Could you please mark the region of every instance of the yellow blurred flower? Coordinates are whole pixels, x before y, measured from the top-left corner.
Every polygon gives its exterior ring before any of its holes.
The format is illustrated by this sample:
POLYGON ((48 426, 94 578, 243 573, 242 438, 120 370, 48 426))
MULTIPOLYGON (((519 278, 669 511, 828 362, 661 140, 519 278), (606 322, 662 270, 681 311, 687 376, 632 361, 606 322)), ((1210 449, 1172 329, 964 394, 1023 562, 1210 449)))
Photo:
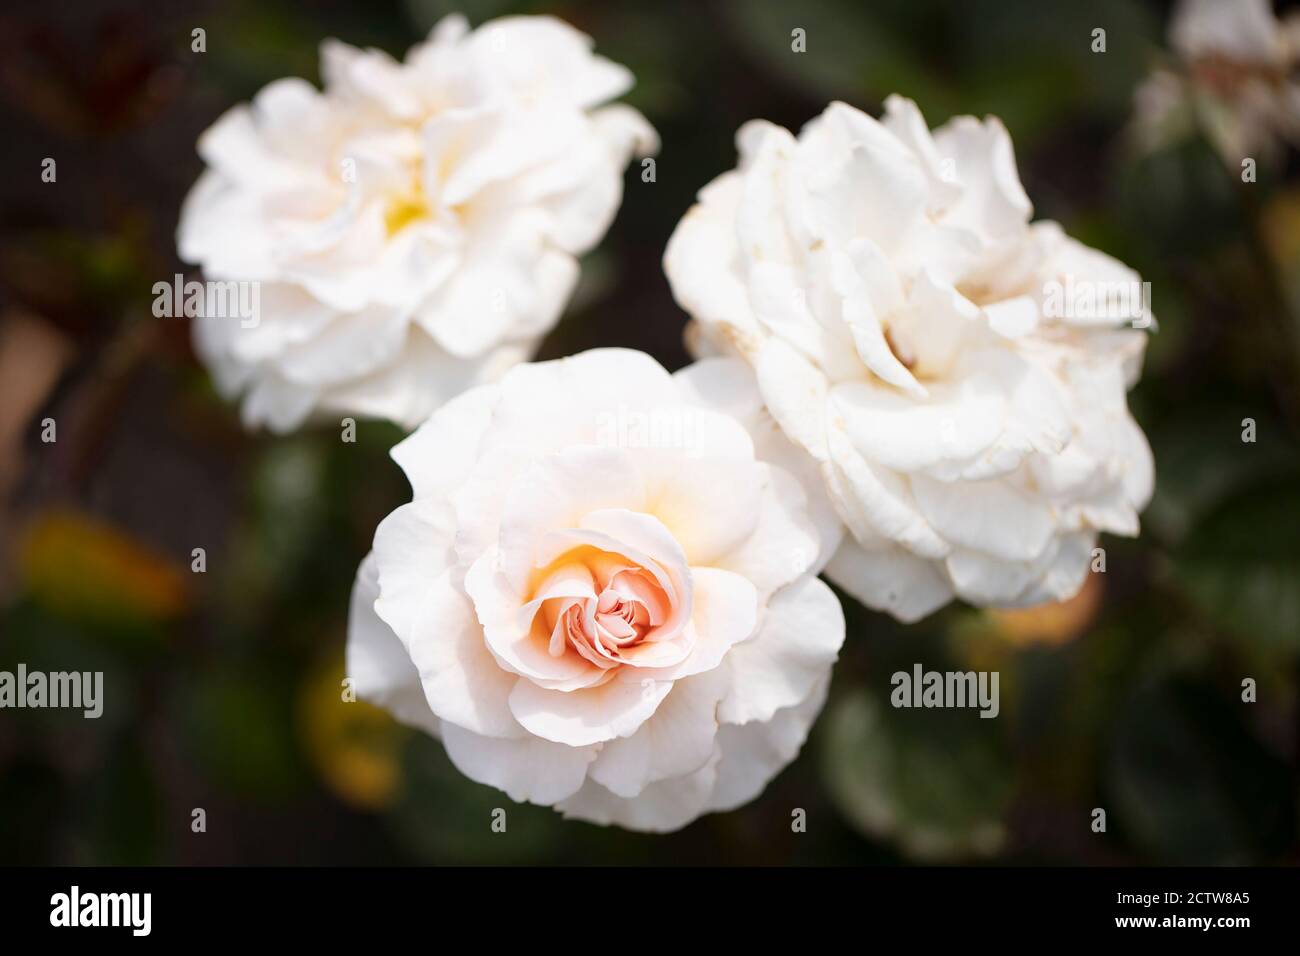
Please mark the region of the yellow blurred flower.
POLYGON ((329 660, 309 674, 299 692, 300 732, 306 754, 327 787, 344 802, 363 809, 378 810, 387 808, 400 789, 402 780, 400 753, 406 731, 379 708, 351 697, 344 688, 344 666, 341 656, 329 660))
POLYGON ((1278 193, 1263 211, 1261 224, 1267 245, 1279 265, 1289 265, 1300 262, 1300 191, 1293 190, 1278 193))
POLYGON ((59 509, 40 514, 27 527, 18 549, 18 569, 23 586, 36 601, 65 616, 96 622, 150 622, 174 617, 186 608, 189 590, 182 567, 105 521, 76 511, 59 509))

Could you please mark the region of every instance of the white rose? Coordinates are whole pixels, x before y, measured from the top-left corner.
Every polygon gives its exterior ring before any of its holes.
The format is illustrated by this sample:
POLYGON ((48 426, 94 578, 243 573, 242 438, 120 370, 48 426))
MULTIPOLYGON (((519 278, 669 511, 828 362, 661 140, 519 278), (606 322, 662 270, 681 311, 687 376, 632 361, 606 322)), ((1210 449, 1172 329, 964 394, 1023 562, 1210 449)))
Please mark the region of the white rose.
POLYGON ((411 428, 447 399, 529 357, 569 300, 579 273, 576 258, 599 242, 620 203, 623 169, 634 151, 655 149, 655 133, 636 111, 620 105, 595 108, 632 87, 628 70, 591 53, 591 40, 553 17, 512 17, 491 22, 471 33, 461 17, 448 17, 400 63, 381 52, 328 41, 322 46, 323 93, 299 78, 279 80, 224 115, 198 141, 207 167, 184 204, 178 234, 180 256, 201 266, 207 280, 259 283, 259 321, 209 315, 194 322, 195 347, 226 395, 242 394, 245 424, 286 432, 315 412, 384 417, 411 428))
POLYGON ((1280 20, 1273 11, 1271 0, 1179 0, 1169 22, 1169 40, 1180 61, 1169 68, 1158 68, 1135 92, 1134 132, 1139 145, 1149 150, 1163 146, 1178 134, 1192 128, 1188 122, 1193 116, 1234 174, 1240 174, 1245 158, 1277 163, 1287 142, 1300 146, 1300 13, 1292 11, 1280 20))
POLYGON ((1071 596, 1083 583, 1097 530, 1133 535, 1152 488, 1152 462, 1146 440, 1126 409, 1126 391, 1138 376, 1146 335, 1122 325, 1150 321, 1136 296, 1129 308, 1089 314, 1086 295, 1140 293, 1137 276, 1118 262, 1065 236, 1054 222, 1029 223, 1031 208, 1019 182, 1009 137, 997 119, 956 118, 932 135, 912 101, 891 97, 882 122, 835 102, 796 137, 771 123, 753 121, 739 131, 740 165, 707 186, 670 241, 664 263, 677 301, 698 321, 690 336, 697 351, 734 351, 752 364, 764 401, 785 432, 814 458, 836 509, 851 532, 827 570, 831 579, 864 602, 910 622, 958 596, 978 605, 1023 605, 1071 596))
POLYGON ((1186 61, 1219 59, 1223 63, 1255 63, 1285 68, 1291 53, 1287 38, 1278 19, 1273 12, 1271 0, 1179 0, 1170 21, 1169 34, 1171 45, 1186 61))
POLYGON ((498 383, 474 388, 448 403, 392 452, 414 488, 414 499, 381 522, 354 589, 347 650, 348 668, 360 695, 387 707, 400 719, 441 737, 451 759, 468 777, 504 790, 512 799, 554 806, 568 816, 641 830, 671 831, 706 813, 745 804, 796 755, 822 703, 845 628, 841 610, 831 590, 815 576, 840 534, 833 513, 809 511, 803 485, 778 463, 787 456, 798 470, 802 456, 764 416, 748 370, 734 359, 708 359, 671 376, 642 352, 598 350, 551 362, 515 367, 498 383))

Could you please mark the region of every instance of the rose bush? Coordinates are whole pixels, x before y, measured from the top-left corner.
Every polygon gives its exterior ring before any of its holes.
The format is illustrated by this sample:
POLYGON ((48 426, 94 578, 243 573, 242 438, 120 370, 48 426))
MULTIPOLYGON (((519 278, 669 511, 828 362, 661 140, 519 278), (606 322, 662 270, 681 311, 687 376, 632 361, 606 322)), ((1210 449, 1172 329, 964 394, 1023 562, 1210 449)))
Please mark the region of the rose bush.
POLYGON ((210 280, 260 282, 260 316, 255 328, 223 316, 200 316, 194 323, 194 344, 223 394, 241 396, 245 424, 287 432, 316 411, 382 417, 412 428, 444 400, 528 358, 568 302, 578 275, 577 261, 605 232, 621 200, 622 172, 632 153, 655 148, 654 132, 638 113, 624 105, 600 106, 632 87, 629 71, 592 53, 590 39, 551 17, 505 17, 470 32, 462 17, 447 17, 400 63, 383 53, 329 41, 321 49, 322 93, 301 79, 280 79, 225 115, 199 138, 199 152, 208 166, 185 201, 178 232, 179 252, 210 280))
POLYGON ((826 571, 832 580, 869 605, 914 621, 957 596, 979 605, 1023 605, 1072 596, 1083 583, 1098 530, 1133 536, 1152 487, 1152 459, 1144 436, 1128 412, 1125 393, 1139 375, 1146 334, 1130 326, 1149 321, 1137 275, 1120 263, 1067 237, 1055 222, 1030 223, 1031 207, 1019 181, 1010 139, 999 121, 958 117, 932 134, 913 102, 891 96, 882 121, 838 102, 795 135, 768 122, 750 122, 738 132, 739 167, 710 182, 674 233, 664 263, 675 297, 696 321, 688 338, 697 352, 738 354, 753 367, 764 402, 786 434, 816 462, 827 494, 851 533, 826 571))
POLYGON ((474 780, 503 789, 512 799, 554 806, 569 817, 645 830, 674 830, 702 814, 747 803, 797 753, 822 703, 845 628, 834 593, 816 577, 841 535, 833 512, 809 498, 800 479, 817 477, 763 410, 748 369, 733 359, 710 359, 671 376, 646 354, 622 350, 601 350, 510 370, 499 383, 477 387, 450 401, 392 452, 413 486, 414 498, 382 521, 354 588, 347 649, 348 671, 361 695, 441 739, 454 765, 474 780))

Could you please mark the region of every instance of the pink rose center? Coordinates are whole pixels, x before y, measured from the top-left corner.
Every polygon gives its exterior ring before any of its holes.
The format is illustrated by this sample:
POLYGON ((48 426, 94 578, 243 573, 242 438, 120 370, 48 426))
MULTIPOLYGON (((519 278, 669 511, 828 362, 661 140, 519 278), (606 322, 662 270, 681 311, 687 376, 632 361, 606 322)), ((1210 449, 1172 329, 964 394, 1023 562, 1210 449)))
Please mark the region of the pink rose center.
POLYGON ((669 618, 673 603, 672 586, 662 569, 642 567, 625 556, 588 547, 569 552, 541 573, 543 581, 560 572, 568 577, 589 575, 591 586, 584 596, 551 597, 543 601, 533 622, 532 632, 535 639, 546 641, 548 653, 553 657, 561 657, 571 649, 601 669, 610 669, 629 662, 625 655, 634 647, 664 637, 659 628, 669 618))

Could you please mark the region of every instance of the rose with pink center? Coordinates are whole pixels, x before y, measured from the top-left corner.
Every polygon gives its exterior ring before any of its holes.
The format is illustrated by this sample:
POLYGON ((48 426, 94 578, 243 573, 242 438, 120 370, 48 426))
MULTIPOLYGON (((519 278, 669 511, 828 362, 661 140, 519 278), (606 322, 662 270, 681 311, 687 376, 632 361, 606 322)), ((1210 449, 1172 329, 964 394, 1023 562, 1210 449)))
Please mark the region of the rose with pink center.
POLYGON ((815 576, 839 542, 839 527, 829 506, 804 490, 818 480, 764 411, 748 370, 732 359, 700 362, 673 376, 641 353, 605 349, 554 362, 517 367, 497 385, 479 387, 454 400, 393 451, 415 488, 414 500, 384 519, 358 575, 349 630, 348 671, 361 694, 442 739, 454 764, 475 780, 501 788, 514 799, 552 805, 571 817, 647 830, 676 829, 701 814, 746 803, 796 754, 821 704, 845 627, 837 600, 815 576))

